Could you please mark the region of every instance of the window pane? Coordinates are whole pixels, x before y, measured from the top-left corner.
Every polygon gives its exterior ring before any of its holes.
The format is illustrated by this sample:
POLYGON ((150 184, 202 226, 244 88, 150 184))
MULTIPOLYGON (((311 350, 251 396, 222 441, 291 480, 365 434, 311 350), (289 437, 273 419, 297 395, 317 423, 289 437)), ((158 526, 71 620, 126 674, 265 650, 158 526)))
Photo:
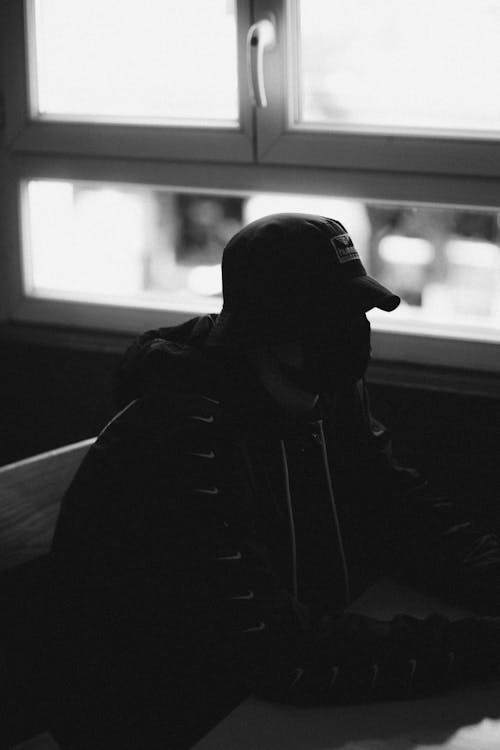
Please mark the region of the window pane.
POLYGON ((246 223, 270 213, 287 211, 316 213, 339 219, 349 230, 367 270, 402 297, 402 304, 391 315, 377 310, 369 315, 377 325, 404 327, 405 323, 420 323, 430 330, 449 325, 457 335, 476 335, 478 331, 500 338, 500 211, 372 203, 319 196, 264 194, 244 195, 184 192, 131 185, 45 180, 32 180, 27 185, 25 206, 25 281, 27 292, 33 296, 164 307, 172 309, 217 312, 222 304, 221 263, 223 247, 233 234, 246 223))
POLYGON ((180 4, 170 0, 38 0, 34 0, 34 64, 39 115, 70 115, 77 119, 112 119, 159 123, 185 121, 198 125, 220 121, 236 124, 238 112, 235 0, 191 0, 180 4))
POLYGON ((299 52, 296 119, 299 124, 328 124, 346 127, 363 126, 388 129, 415 128, 498 131, 500 127, 500 101, 496 93, 496 82, 500 74, 500 46, 497 41, 500 24, 500 3, 488 0, 422 0, 413 3, 394 0, 296 0, 300 41, 296 42, 299 52))

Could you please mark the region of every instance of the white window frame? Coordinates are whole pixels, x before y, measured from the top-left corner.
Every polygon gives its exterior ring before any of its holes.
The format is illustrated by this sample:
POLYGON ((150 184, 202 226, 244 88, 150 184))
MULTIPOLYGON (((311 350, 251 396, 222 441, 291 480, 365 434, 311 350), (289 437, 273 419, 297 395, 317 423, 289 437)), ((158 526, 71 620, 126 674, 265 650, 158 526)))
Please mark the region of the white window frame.
POLYGON ((239 126, 233 128, 207 124, 203 127, 124 124, 113 122, 81 122, 82 118, 39 116, 34 115, 30 103, 34 99, 33 72, 35 52, 33 48, 34 0, 7 0, 8 52, 9 68, 13 73, 6 79, 8 103, 7 140, 14 153, 72 154, 78 156, 105 156, 132 159, 202 160, 240 162, 249 162, 253 159, 252 126, 252 111, 250 103, 243 95, 246 79, 245 35, 250 22, 249 5, 244 2, 238 2, 237 25, 239 108, 239 126))
MULTIPOLYGON (((3 243, 6 250, 0 261, 0 313, 2 321, 136 333, 152 326, 173 324, 199 312, 62 301, 29 297, 23 290, 21 192, 23 182, 30 178, 82 179, 166 186, 173 189, 234 194, 266 192, 304 193, 373 200, 499 209, 500 201, 500 141, 482 138, 435 138, 295 130, 289 128, 286 69, 291 49, 285 45, 291 20, 286 12, 292 0, 255 0, 252 17, 246 0, 238 0, 239 73, 241 127, 233 132, 226 129, 142 127, 107 124, 37 122, 30 120, 27 102, 26 27, 22 1, 6 1, 6 64, 3 77, 7 115, 1 159, 5 214, 3 243), (245 48, 246 33, 250 23, 273 13, 277 22, 277 45, 264 56, 269 108, 253 110, 248 99, 245 48)), ((375 359, 443 366, 493 373, 500 370, 499 337, 479 332, 466 339, 446 330, 426 332, 410 325, 398 331, 388 318, 387 326, 377 325, 372 336, 375 359)))
POLYGON ((500 133, 453 132, 444 130, 394 129, 336 126, 293 125, 293 84, 291 75, 296 57, 291 43, 295 32, 294 0, 253 0, 257 19, 273 15, 277 24, 276 45, 266 54, 265 67, 266 86, 269 90, 269 107, 256 111, 258 134, 258 158, 260 163, 304 165, 309 167, 384 171, 388 173, 427 174, 449 176, 495 178, 500 176, 500 133), (468 156, 464 160, 464 148, 468 156))

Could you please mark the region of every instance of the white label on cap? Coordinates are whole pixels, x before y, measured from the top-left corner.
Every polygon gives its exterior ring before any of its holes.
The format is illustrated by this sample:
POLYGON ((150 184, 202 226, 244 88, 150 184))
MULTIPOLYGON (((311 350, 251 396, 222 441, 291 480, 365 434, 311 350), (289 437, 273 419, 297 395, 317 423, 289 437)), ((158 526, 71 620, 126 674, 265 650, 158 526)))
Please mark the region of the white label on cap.
POLYGON ((353 244, 351 237, 346 233, 331 238, 330 242, 334 250, 339 263, 345 263, 354 260, 360 260, 358 253, 353 244))

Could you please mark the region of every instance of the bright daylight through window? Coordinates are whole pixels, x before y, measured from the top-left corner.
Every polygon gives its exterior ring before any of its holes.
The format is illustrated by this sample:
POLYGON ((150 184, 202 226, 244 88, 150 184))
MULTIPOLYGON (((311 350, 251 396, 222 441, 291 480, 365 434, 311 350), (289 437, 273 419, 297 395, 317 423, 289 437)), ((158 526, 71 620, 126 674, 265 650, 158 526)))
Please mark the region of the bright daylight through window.
POLYGON ((123 0, 119 3, 104 0, 34 0, 34 20, 35 30, 33 72, 35 91, 34 114, 57 119, 64 117, 97 121, 109 118, 122 121, 149 123, 208 121, 220 125, 235 125, 238 118, 238 104, 236 50, 236 26, 234 0, 189 0, 180 7, 164 1, 123 0), (216 28, 216 34, 208 30, 216 28))
POLYGON ((500 69, 500 46, 497 41, 500 24, 500 3, 489 0, 420 0, 416 2, 389 0, 382 2, 353 2, 349 0, 301 0, 299 14, 299 38, 295 41, 299 54, 295 123, 309 127, 316 124, 346 128, 359 127, 400 129, 432 128, 436 129, 498 131, 500 127, 500 100, 494 93, 500 69))
POLYGON ((255 0, 253 19, 246 3, 235 0, 189 0, 181 5, 163 0, 25 0, 31 135, 39 164, 35 174, 25 167, 20 174, 22 225, 23 287, 26 298, 73 301, 190 312, 219 310, 221 303, 220 260, 225 243, 245 222, 276 211, 304 211, 337 217, 348 227, 368 270, 402 297, 402 305, 391 315, 371 313, 375 329, 490 341, 500 339, 500 209, 492 169, 500 135, 500 101, 495 92, 500 72, 500 3, 489 0, 422 0, 416 4, 397 0, 255 0), (262 52, 261 70, 270 106, 253 109, 246 78, 259 38, 248 30, 253 20, 277 18, 275 42, 262 52), (150 151, 129 152, 129 139, 139 132, 145 142, 154 133, 150 151), (400 163, 382 161, 399 147, 400 163), (114 156, 122 159, 120 168, 106 172, 114 156), (217 176, 213 183, 204 175, 211 168, 217 176), (479 165, 467 171, 471 153, 479 165), (347 179, 346 198, 338 177, 347 179), (458 160, 449 156, 458 143, 458 160), (114 153, 114 133, 121 150, 114 153), (180 136, 184 151, 175 151, 180 136), (467 194, 467 179, 476 181, 467 194), (85 151, 87 135, 94 144, 85 151), (432 156, 441 161, 434 170, 432 156))
POLYGON ((316 196, 267 194, 247 195, 217 195, 120 185, 36 180, 29 183, 26 194, 28 251, 25 255, 29 294, 115 302, 190 310, 219 311, 222 293, 220 264, 223 246, 241 226, 270 212, 300 211, 338 217, 347 225, 368 271, 402 296, 402 305, 392 316, 397 321, 416 320, 422 323, 460 324, 464 330, 473 325, 491 330, 500 329, 500 227, 499 212, 375 203, 316 196))

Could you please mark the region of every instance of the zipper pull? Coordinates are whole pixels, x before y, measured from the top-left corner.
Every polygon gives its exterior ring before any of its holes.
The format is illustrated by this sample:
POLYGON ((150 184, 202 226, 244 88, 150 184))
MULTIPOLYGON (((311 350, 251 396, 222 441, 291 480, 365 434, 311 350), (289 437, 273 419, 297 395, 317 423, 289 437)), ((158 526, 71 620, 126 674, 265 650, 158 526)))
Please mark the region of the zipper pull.
POLYGON ((315 444, 320 445, 318 446, 323 446, 322 429, 322 420, 312 423, 311 426, 313 430, 311 433, 311 438, 315 444))

